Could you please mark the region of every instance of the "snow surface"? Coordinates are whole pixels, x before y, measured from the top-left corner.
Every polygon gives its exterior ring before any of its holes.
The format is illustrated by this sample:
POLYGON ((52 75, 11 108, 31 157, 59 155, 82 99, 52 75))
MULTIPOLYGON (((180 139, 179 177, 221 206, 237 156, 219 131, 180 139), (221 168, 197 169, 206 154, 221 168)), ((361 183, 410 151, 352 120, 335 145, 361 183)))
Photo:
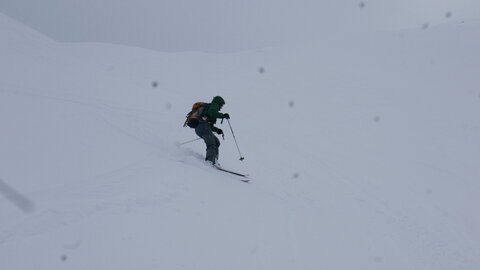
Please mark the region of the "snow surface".
POLYGON ((426 29, 364 34, 302 46, 271 48, 232 54, 183 53, 171 54, 106 44, 55 42, 0 14, 0 261, 1 269, 116 269, 402 269, 480 269, 480 145, 480 53, 480 21, 459 21, 426 29), (253 180, 248 185, 229 175, 206 167, 203 162, 204 143, 197 141, 178 147, 180 143, 197 138, 192 129, 182 127, 184 116, 194 101, 210 101, 215 94, 223 96, 239 146, 245 159, 242 163, 227 124, 219 125, 227 133, 220 149, 220 161, 223 167, 249 173, 253 180), (30 203, 22 208, 21 199, 30 203))

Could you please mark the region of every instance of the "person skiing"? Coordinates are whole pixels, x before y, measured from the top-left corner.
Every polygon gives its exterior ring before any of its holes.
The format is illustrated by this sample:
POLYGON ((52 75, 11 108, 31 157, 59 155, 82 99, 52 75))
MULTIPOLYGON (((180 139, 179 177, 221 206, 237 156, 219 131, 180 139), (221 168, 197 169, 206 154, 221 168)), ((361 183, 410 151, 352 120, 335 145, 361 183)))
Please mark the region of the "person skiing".
POLYGON ((222 108, 225 103, 224 99, 219 96, 215 96, 212 100, 212 102, 206 106, 202 114, 201 120, 195 128, 195 132, 199 137, 203 139, 206 145, 206 155, 205 160, 212 165, 216 165, 218 159, 220 142, 218 138, 212 133, 215 132, 219 135, 223 135, 223 130, 214 126, 216 123, 217 119, 230 119, 229 113, 223 113, 219 112, 222 108))

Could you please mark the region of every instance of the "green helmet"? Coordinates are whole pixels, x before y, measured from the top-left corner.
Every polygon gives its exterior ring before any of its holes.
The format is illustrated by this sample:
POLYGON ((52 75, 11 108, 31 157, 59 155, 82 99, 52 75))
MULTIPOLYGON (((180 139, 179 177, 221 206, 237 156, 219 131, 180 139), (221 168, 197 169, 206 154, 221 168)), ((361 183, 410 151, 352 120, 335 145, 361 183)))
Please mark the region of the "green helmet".
POLYGON ((215 96, 212 101, 212 103, 218 104, 220 107, 224 105, 225 103, 224 99, 220 96, 215 96))

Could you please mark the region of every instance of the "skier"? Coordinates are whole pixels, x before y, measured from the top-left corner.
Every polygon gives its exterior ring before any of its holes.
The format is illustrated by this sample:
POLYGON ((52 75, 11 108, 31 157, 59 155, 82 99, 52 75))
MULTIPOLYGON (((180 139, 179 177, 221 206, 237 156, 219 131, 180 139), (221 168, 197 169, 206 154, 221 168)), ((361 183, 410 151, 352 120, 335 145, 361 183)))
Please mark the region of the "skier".
POLYGON ((203 139, 206 145, 206 155, 205 160, 212 165, 216 164, 218 159, 220 142, 218 138, 212 133, 215 132, 219 135, 223 135, 222 129, 215 127, 217 119, 231 119, 228 113, 219 113, 225 103, 224 99, 219 96, 215 96, 210 104, 207 105, 202 114, 202 119, 199 123, 195 128, 195 132, 199 137, 203 139))

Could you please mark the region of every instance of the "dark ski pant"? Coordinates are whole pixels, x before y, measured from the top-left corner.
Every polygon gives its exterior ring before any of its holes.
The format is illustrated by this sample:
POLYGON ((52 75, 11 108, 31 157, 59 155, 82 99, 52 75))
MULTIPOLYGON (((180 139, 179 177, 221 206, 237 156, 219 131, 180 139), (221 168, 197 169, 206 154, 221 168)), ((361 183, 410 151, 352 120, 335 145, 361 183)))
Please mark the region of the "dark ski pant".
POLYGON ((205 160, 210 161, 215 165, 217 158, 218 160, 220 142, 218 138, 213 134, 210 124, 206 122, 200 122, 196 128, 195 129, 196 134, 201 138, 203 139, 206 145, 206 155, 205 160))

